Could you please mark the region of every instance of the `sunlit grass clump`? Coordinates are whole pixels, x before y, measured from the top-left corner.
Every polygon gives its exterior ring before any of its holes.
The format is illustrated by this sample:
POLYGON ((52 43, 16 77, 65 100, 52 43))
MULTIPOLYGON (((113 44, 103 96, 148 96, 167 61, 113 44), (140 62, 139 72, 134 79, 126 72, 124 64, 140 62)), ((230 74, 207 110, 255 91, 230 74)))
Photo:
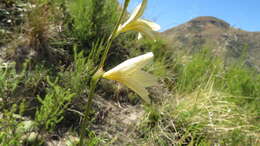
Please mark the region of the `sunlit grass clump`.
MULTIPOLYGON (((174 68, 169 68, 168 72, 173 74, 174 79, 169 80, 169 76, 165 78, 164 85, 171 91, 161 98, 167 98, 159 105, 154 106, 158 111, 149 108, 147 114, 144 119, 140 124, 140 129, 143 133, 141 141, 148 144, 155 143, 163 145, 176 144, 203 144, 210 145, 214 144, 235 145, 256 145, 259 140, 259 112, 260 88, 258 80, 260 75, 249 68, 240 64, 230 65, 226 66, 219 57, 214 56, 207 50, 203 50, 196 54, 188 56, 177 54, 170 64, 174 68)), ((163 66, 169 66, 169 62, 165 62, 163 66)))
POLYGON ((174 95, 166 100, 161 105, 157 107, 159 113, 154 113, 153 111, 149 111, 141 124, 139 128, 143 132, 144 139, 141 140, 147 143, 154 143, 166 145, 171 144, 200 144, 213 145, 211 144, 237 145, 241 144, 246 145, 257 145, 259 138, 259 125, 255 124, 257 122, 256 115, 246 110, 241 109, 241 107, 234 102, 229 101, 237 97, 221 92, 217 91, 212 88, 213 82, 207 87, 202 89, 197 89, 191 93, 174 95), (155 122, 153 117, 154 114, 158 116, 155 122))

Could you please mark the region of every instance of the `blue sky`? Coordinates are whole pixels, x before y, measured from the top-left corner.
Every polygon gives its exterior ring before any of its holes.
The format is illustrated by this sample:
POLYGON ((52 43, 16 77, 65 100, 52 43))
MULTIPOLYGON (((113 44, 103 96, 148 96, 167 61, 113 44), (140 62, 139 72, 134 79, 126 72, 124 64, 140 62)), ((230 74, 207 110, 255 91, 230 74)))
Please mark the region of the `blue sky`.
MULTIPOLYGON (((161 25, 163 31, 165 30, 186 22, 195 17, 200 16, 214 16, 224 20, 230 24, 234 27, 249 31, 260 31, 260 0, 148 0, 148 5, 143 18, 147 19, 152 20, 161 25)), ((132 12, 132 10, 143 0, 131 0, 128 11, 132 12)), ((118 0, 121 2, 124 0, 118 0)))

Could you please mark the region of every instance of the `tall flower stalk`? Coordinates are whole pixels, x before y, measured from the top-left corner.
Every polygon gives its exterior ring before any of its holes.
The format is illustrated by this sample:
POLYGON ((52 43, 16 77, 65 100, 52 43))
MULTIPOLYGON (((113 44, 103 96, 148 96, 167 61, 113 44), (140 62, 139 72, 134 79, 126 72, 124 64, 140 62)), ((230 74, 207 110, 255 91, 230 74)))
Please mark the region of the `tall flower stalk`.
POLYGON ((104 72, 103 71, 103 67, 107 57, 107 55, 111 46, 113 40, 115 39, 117 30, 120 24, 128 6, 130 0, 125 0, 124 4, 123 9, 118 20, 114 29, 107 41, 105 49, 103 54, 101 60, 100 64, 99 64, 97 72, 92 76, 90 84, 90 89, 88 97, 88 101, 85 110, 83 120, 81 121, 80 128, 80 140, 79 145, 82 146, 84 145, 84 139, 85 131, 88 126, 90 121, 89 116, 91 109, 92 102, 94 95, 95 90, 98 82, 102 76, 104 72))
POLYGON ((90 83, 90 88, 88 96, 88 101, 85 110, 83 119, 80 125, 80 140, 79 145, 82 146, 84 145, 84 139, 85 131, 89 124, 90 120, 89 116, 91 109, 92 102, 97 84, 102 77, 109 79, 114 79, 124 84, 130 88, 143 98, 147 103, 151 103, 148 97, 148 93, 144 88, 155 84, 156 80, 153 76, 141 70, 142 67, 149 62, 153 57, 153 53, 148 53, 142 56, 127 60, 108 72, 104 72, 103 69, 109 50, 114 39, 121 33, 128 31, 134 30, 142 33, 150 38, 154 38, 152 32, 154 30, 160 28, 157 24, 140 19, 143 13, 146 6, 147 0, 143 0, 143 1, 136 9, 127 21, 121 26, 121 22, 129 4, 130 0, 125 0, 124 4, 123 9, 113 31, 110 36, 106 42, 105 50, 102 55, 101 60, 96 73, 92 77, 90 83), (140 86, 134 87, 135 82, 140 86), (125 76, 119 73, 125 73, 125 76), (129 76, 129 79, 124 77, 129 76))

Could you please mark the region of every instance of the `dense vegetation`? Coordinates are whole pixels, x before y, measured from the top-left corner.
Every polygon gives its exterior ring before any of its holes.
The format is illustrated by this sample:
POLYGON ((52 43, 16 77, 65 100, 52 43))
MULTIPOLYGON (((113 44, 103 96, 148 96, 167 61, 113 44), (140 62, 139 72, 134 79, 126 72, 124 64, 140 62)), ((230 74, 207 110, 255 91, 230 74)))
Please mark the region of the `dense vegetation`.
MULTIPOLYGON (((121 9, 116 0, 76 0, 72 1, 66 0, 5 0, 0 2, 0 84, 0 145, 76 145, 79 139, 80 123, 83 117, 84 107, 87 102, 91 77, 95 72, 105 45, 105 41, 109 36, 118 18, 121 9)), ((155 55, 154 63, 145 70, 157 75, 159 84, 149 89, 153 103, 149 105, 145 104, 135 93, 116 83, 102 79, 96 91, 91 115, 90 126, 86 129, 87 145, 183 145, 212 145, 216 144, 227 145, 255 145, 260 142, 260 123, 259 119, 260 109, 260 74, 253 69, 246 66, 243 58, 233 64, 226 65, 221 58, 211 54, 210 48, 197 48, 201 51, 191 54, 170 50, 163 40, 153 41, 145 39, 137 40, 137 34, 128 32, 119 36, 113 43, 108 58, 106 69, 113 67, 128 58, 142 54, 149 51, 153 51, 155 55), (125 115, 130 116, 122 120, 125 115)))

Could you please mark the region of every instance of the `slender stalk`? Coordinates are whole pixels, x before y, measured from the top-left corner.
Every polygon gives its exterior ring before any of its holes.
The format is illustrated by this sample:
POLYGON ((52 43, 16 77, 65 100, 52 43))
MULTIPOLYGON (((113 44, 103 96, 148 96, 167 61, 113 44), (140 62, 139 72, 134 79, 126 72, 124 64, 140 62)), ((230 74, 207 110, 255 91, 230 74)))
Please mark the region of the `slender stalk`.
POLYGON ((90 120, 89 115, 91 111, 92 100, 93 100, 96 87, 96 86, 103 74, 103 67, 107 57, 107 55, 111 46, 112 42, 116 37, 118 34, 117 35, 117 30, 120 24, 126 10, 130 1, 131 0, 125 0, 123 9, 117 23, 116 24, 112 33, 108 39, 107 42, 104 52, 102 56, 100 64, 99 64, 97 72, 93 75, 91 79, 89 95, 88 100, 84 114, 84 115, 83 119, 81 123, 80 134, 80 140, 79 145, 82 146, 84 145, 84 133, 89 124, 90 120))
POLYGON ((97 81, 92 80, 91 82, 93 83, 90 88, 90 91, 88 100, 85 112, 84 111, 84 116, 82 122, 81 121, 80 136, 80 141, 79 145, 82 146, 83 146, 84 142, 83 144, 84 140, 84 135, 85 131, 88 126, 90 121, 89 116, 89 115, 91 111, 92 100, 94 96, 94 92, 96 87, 97 81))
POLYGON ((131 0, 125 0, 123 9, 117 22, 116 25, 113 30, 111 35, 110 36, 107 41, 107 45, 106 45, 104 53, 103 53, 99 67, 99 68, 103 68, 105 62, 107 57, 107 55, 111 46, 112 42, 116 37, 118 34, 117 35, 117 30, 121 22, 127 8, 130 1, 131 0))

